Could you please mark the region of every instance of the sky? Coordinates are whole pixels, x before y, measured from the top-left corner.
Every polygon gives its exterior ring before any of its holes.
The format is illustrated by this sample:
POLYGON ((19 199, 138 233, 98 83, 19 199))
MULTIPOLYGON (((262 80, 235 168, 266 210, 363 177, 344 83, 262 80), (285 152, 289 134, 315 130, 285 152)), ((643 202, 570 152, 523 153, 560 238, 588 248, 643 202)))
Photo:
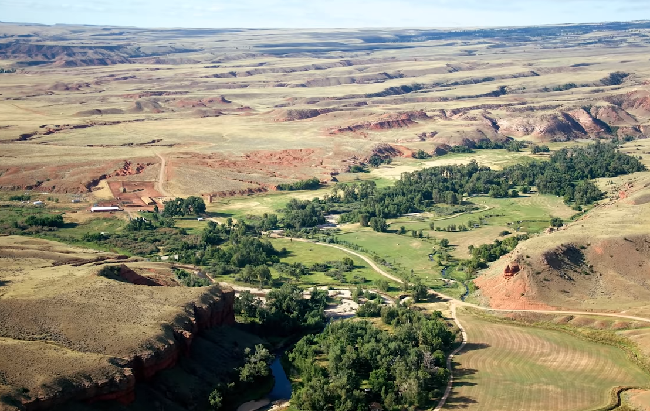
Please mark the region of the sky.
POLYGON ((650 0, 323 0, 319 1, 311 0, 0 0, 0 21, 52 24, 59 23, 151 27, 250 28, 351 28, 374 27, 447 27, 514 26, 550 24, 639 20, 650 19, 650 0))

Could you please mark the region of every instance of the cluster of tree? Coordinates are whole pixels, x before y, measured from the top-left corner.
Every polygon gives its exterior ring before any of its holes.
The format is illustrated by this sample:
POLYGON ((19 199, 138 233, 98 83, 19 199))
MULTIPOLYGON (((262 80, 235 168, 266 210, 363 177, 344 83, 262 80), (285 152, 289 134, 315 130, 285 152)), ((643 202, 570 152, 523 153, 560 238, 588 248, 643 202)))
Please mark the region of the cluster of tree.
POLYGON ((126 227, 126 231, 134 231, 153 230, 156 228, 151 220, 148 220, 144 217, 138 217, 130 219, 130 220, 126 227))
POLYGON ((352 165, 349 170, 350 173, 366 173, 371 172, 369 171, 365 164, 354 164, 356 165, 352 165))
POLYGON ((270 378, 270 365, 273 361, 273 357, 269 350, 262 345, 257 344, 254 351, 247 347, 244 351, 245 359, 244 365, 236 370, 237 374, 234 381, 227 384, 220 384, 212 391, 208 399, 212 410, 218 411, 235 405, 242 392, 246 391, 270 378))
POLYGON ((64 226, 63 216, 59 214, 60 215, 31 215, 27 217, 24 221, 24 225, 31 227, 45 227, 60 228, 64 226))
POLYGON ((272 277, 269 267, 264 265, 255 266, 247 265, 238 273, 237 280, 245 282, 252 283, 257 282, 261 288, 262 287, 270 282, 272 277))
POLYGON ((416 159, 428 159, 432 157, 431 154, 430 154, 425 151, 421 149, 418 150, 418 151, 412 154, 412 157, 416 159))
POLYGON ((284 191, 310 190, 314 190, 319 188, 321 184, 318 178, 315 177, 310 179, 297 181, 298 182, 280 184, 277 186, 277 190, 284 191))
POLYGON ((262 336, 286 336, 321 330, 325 323, 324 310, 327 304, 327 291, 314 288, 310 292, 310 298, 303 298, 303 290, 292 284, 286 283, 279 288, 271 290, 267 295, 265 304, 247 291, 243 292, 236 298, 234 308, 236 314, 243 316, 251 323, 262 336))
POLYGON ((273 230, 279 228, 280 224, 280 220, 276 214, 270 213, 265 213, 261 216, 252 215, 247 217, 246 222, 254 227, 260 231, 268 231, 273 230))
POLYGON ((306 200, 299 200, 292 198, 283 211, 284 215, 283 220, 284 226, 291 229, 293 228, 300 229, 304 227, 312 227, 326 223, 323 207, 318 199, 312 201, 306 200))
POLYGON ((585 87, 589 86, 584 84, 580 86, 574 83, 564 83, 566 84, 558 85, 550 88, 548 87, 541 88, 543 92, 560 91, 565 91, 580 87, 585 87))
POLYGON ((193 196, 186 198, 178 198, 164 202, 164 209, 162 213, 163 217, 173 217, 189 215, 197 215, 204 214, 206 210, 206 206, 204 200, 200 197, 193 196))
POLYGON ((372 167, 376 168, 383 164, 391 164, 392 162, 392 158, 388 156, 389 157, 384 157, 380 156, 377 154, 373 154, 368 160, 368 164, 372 167))
POLYGON ((402 307, 382 307, 381 312, 382 321, 392 327, 392 332, 380 329, 366 321, 340 321, 332 323, 319 335, 303 337, 289 355, 292 366, 299 374, 301 382, 292 395, 292 405, 303 411, 323 411, 366 410, 374 403, 379 403, 384 410, 391 411, 415 407, 425 407, 441 394, 448 379, 448 372, 445 367, 445 352, 450 350, 455 338, 454 334, 449 330, 438 312, 430 316, 402 307), (367 391, 361 386, 369 386, 367 391))
POLYGON ((527 143, 525 142, 514 140, 510 140, 504 144, 504 147, 507 151, 512 152, 520 152, 522 149, 527 147, 527 143))
POLYGON ((176 269, 174 272, 177 280, 183 285, 187 287, 202 287, 210 285, 211 283, 209 279, 200 277, 194 274, 181 269, 176 269))
POLYGON ((13 195, 9 197, 9 201, 29 201, 31 198, 31 196, 27 194, 23 194, 25 195, 13 195))
POLYGON ((531 148, 531 153, 533 154, 546 153, 550 152, 550 148, 546 145, 532 145, 531 148))
POLYGON ((507 254, 513 250, 520 242, 529 239, 528 235, 516 235, 518 236, 509 237, 503 240, 496 240, 491 244, 484 244, 477 247, 470 245, 468 249, 472 257, 468 260, 461 261, 460 265, 467 267, 468 271, 472 273, 479 269, 487 268, 487 263, 495 261, 502 256, 507 254))
POLYGON ((475 151, 471 148, 465 145, 456 145, 458 146, 453 146, 446 150, 450 153, 474 153, 475 151))
POLYGON ((617 145, 599 142, 585 147, 558 150, 551 155, 548 161, 536 161, 523 165, 515 165, 496 170, 479 166, 474 160, 470 164, 433 167, 409 173, 404 173, 394 186, 378 189, 373 182, 364 182, 335 187, 331 195, 325 196, 322 202, 342 213, 339 222, 358 222, 363 214, 365 219, 380 218, 394 218, 405 214, 425 211, 437 203, 460 204, 463 195, 488 194, 494 197, 510 197, 519 195, 517 188, 536 186, 539 193, 561 196, 568 203, 573 202, 579 205, 589 204, 601 198, 602 194, 590 180, 601 177, 611 177, 646 170, 638 158, 618 152, 617 145))
POLYGON ((370 226, 374 231, 379 232, 385 232, 387 231, 389 226, 386 220, 386 219, 379 217, 372 217, 369 222, 370 226))
POLYGON ((608 76, 604 78, 600 81, 603 86, 606 86, 621 85, 626 78, 631 74, 619 71, 618 71, 616 72, 610 73, 609 76, 608 76))

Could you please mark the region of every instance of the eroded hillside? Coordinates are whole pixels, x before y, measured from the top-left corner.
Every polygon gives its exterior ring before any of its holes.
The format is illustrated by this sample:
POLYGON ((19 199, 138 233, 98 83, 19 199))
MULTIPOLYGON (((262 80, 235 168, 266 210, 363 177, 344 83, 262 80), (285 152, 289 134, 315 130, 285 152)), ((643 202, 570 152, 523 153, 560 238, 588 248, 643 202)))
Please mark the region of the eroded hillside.
POLYGON ((496 30, 443 31, 439 30, 325 30, 320 32, 292 30, 169 30, 60 26, 0 25, 0 66, 17 69, 17 73, 3 73, 0 85, 0 187, 81 194, 97 190, 106 179, 115 198, 121 181, 142 184, 150 197, 207 194, 224 196, 272 191, 278 184, 313 177, 326 181, 368 158, 378 146, 392 145, 404 157, 420 149, 435 154, 438 147, 514 138, 540 142, 603 137, 645 137, 650 126, 650 73, 647 68, 648 23, 560 26, 496 30))

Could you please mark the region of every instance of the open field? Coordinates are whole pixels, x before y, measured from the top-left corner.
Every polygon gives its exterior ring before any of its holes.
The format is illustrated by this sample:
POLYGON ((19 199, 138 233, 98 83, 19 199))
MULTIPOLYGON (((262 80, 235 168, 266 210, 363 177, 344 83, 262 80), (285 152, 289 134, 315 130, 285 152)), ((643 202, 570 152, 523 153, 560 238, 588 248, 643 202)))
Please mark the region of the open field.
POLYGON ((588 342, 561 332, 488 322, 461 311, 458 316, 467 330, 469 342, 465 350, 455 358, 455 373, 458 379, 451 397, 444 409, 491 410, 565 410, 570 411, 589 410, 609 404, 611 389, 620 386, 647 387, 650 383, 650 377, 628 360, 622 351, 610 346, 588 342))
POLYGON ((647 55, 649 24, 634 23, 504 30, 473 30, 469 33, 431 30, 332 30, 312 31, 288 30, 162 30, 65 26, 0 25, 1 43, 0 66, 18 70, 2 76, 0 107, 0 187, 89 194, 97 191, 97 199, 109 200, 101 183, 143 185, 151 196, 211 195, 215 198, 272 191, 277 184, 312 177, 347 180, 350 166, 365 162, 373 152, 404 159, 370 174, 391 179, 414 166, 463 163, 472 158, 495 168, 532 158, 527 153, 497 153, 455 154, 427 161, 411 161, 411 153, 420 149, 430 153, 454 145, 514 138, 543 142, 591 139, 595 137, 645 136, 650 125, 647 55), (622 71, 628 76, 609 76, 622 71))

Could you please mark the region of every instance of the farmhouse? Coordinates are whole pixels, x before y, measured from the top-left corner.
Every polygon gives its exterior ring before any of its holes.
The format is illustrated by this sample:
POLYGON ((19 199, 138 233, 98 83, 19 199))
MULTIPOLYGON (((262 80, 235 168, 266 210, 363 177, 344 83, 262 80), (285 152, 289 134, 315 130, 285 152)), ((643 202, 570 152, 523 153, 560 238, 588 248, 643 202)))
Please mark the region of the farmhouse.
POLYGON ((97 206, 95 207, 91 207, 91 212, 105 212, 122 211, 119 207, 115 206, 101 207, 103 206, 97 206))

